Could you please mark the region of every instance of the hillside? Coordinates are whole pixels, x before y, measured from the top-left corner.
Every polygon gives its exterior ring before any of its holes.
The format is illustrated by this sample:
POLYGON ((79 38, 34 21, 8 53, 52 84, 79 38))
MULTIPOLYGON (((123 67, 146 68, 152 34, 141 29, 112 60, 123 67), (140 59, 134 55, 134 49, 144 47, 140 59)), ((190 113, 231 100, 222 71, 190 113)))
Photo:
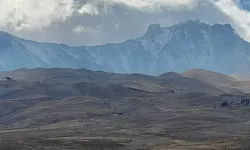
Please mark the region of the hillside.
POLYGON ((233 82, 235 82, 240 81, 232 77, 219 73, 214 72, 201 69, 193 69, 191 70, 190 70, 186 72, 182 73, 182 75, 186 77, 193 78, 203 81, 207 82, 211 82, 219 84, 223 84, 228 85, 233 84, 233 82))
POLYGON ((151 76, 139 74, 124 74, 108 73, 99 71, 97 72, 84 69, 71 69, 55 68, 47 69, 41 68, 39 69, 21 69, 5 72, 0 72, 0 77, 4 78, 0 82, 0 148, 25 150, 34 149, 74 149, 78 150, 83 149, 153 149, 159 148, 178 149, 195 149, 201 147, 206 147, 214 149, 222 149, 225 145, 238 148, 250 147, 248 142, 250 137, 245 132, 249 127, 249 116, 250 111, 248 106, 242 106, 242 100, 250 96, 239 89, 231 91, 223 87, 227 83, 236 82, 239 87, 243 85, 248 86, 246 83, 218 73, 201 70, 192 70, 182 74, 171 72, 163 74, 159 76, 151 76), (232 101, 234 102, 235 106, 221 107, 223 103, 232 101), (203 75, 205 78, 198 76, 203 75))
POLYGON ((226 91, 230 93, 238 93, 241 91, 245 93, 249 93, 250 91, 250 81, 248 80, 242 80, 231 77, 223 74, 210 71, 201 69, 193 69, 183 73, 181 74, 185 77, 196 79, 199 80, 219 89, 226 91))

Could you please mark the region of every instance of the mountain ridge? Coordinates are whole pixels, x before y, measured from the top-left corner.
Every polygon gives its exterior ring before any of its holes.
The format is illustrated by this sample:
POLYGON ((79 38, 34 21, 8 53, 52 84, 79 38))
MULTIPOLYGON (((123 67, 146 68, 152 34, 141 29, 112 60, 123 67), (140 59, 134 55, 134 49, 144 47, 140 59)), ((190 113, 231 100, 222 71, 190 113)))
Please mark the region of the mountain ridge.
POLYGON ((145 35, 139 38, 131 39, 125 41, 121 43, 108 43, 103 45, 91 46, 81 46, 73 47, 62 44, 50 43, 42 43, 23 39, 16 37, 4 32, 0 32, 0 50, 1 54, 0 59, 0 70, 4 71, 22 68, 84 68, 96 71, 102 71, 120 73, 136 73, 152 75, 159 75, 166 72, 183 72, 195 68, 200 68, 226 74, 247 73, 247 68, 250 68, 250 63, 247 62, 250 60, 250 44, 242 39, 229 24, 222 25, 218 24, 210 25, 203 23, 198 20, 194 20, 180 23, 169 27, 161 27, 158 23, 149 25, 148 30, 145 35))

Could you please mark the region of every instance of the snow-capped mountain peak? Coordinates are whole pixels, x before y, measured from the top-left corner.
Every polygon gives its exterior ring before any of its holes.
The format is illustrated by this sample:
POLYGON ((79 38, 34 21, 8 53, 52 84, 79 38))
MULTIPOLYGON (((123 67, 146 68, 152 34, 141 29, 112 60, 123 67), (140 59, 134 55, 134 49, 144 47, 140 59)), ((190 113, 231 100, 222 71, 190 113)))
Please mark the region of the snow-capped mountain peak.
POLYGON ((155 75, 173 71, 178 72, 182 72, 194 68, 200 68, 223 73, 232 74, 247 73, 250 68, 250 44, 242 39, 229 24, 224 25, 216 24, 211 26, 197 20, 184 22, 168 27, 161 27, 160 24, 153 24, 149 25, 147 32, 143 37, 126 41, 122 43, 107 44, 98 46, 69 47, 61 44, 43 43, 35 42, 21 39, 0 31, 0 70, 7 70, 21 68, 54 67, 79 68, 84 68, 92 70, 98 70, 122 73, 139 73, 155 75))

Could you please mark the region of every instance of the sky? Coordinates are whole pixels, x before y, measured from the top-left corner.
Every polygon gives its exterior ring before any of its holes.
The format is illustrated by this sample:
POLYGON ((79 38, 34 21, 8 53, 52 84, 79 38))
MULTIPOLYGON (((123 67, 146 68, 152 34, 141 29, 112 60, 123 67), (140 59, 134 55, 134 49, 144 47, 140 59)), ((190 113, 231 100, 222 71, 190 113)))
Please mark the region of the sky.
POLYGON ((203 22, 210 24, 218 23, 225 24, 231 24, 244 40, 250 41, 250 12, 246 10, 250 8, 250 4, 249 0, 0 0, 0 30, 8 32, 16 36, 26 39, 44 42, 49 42, 66 44, 71 46, 90 45, 99 45, 107 43, 115 43, 142 36, 146 33, 148 25, 154 23, 159 23, 164 27, 172 25, 183 21, 199 19, 203 22))

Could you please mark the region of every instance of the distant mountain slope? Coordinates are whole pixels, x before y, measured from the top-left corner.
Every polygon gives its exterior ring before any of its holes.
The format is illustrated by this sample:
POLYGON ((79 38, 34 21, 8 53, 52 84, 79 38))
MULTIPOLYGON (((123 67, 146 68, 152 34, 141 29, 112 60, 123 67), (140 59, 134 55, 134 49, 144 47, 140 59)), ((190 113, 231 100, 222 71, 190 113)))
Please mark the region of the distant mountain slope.
POLYGON ((194 68, 200 68, 226 74, 244 73, 248 73, 250 69, 250 44, 242 39, 230 25, 224 25, 216 24, 212 26, 206 24, 199 21, 189 21, 169 27, 162 27, 158 24, 154 24, 150 25, 147 32, 143 37, 126 41, 122 43, 113 43, 97 46, 70 47, 62 44, 42 43, 20 39, 4 32, 0 32, 0 70, 10 70, 18 68, 58 67, 61 68, 84 68, 92 70, 97 70, 120 73, 137 73, 154 75, 158 75, 167 72, 182 72, 194 68))
POLYGON ((240 91, 242 92, 249 93, 250 91, 250 81, 244 80, 246 81, 241 80, 219 73, 205 70, 201 69, 193 69, 183 73, 181 74, 185 77, 196 79, 206 83, 212 86, 227 92, 232 93, 240 93, 240 91))
POLYGON ((182 73, 182 75, 186 77, 193 78, 206 82, 217 83, 215 84, 229 85, 234 83, 239 80, 232 77, 222 74, 215 72, 205 70, 201 69, 194 69, 190 70, 186 72, 182 73))

